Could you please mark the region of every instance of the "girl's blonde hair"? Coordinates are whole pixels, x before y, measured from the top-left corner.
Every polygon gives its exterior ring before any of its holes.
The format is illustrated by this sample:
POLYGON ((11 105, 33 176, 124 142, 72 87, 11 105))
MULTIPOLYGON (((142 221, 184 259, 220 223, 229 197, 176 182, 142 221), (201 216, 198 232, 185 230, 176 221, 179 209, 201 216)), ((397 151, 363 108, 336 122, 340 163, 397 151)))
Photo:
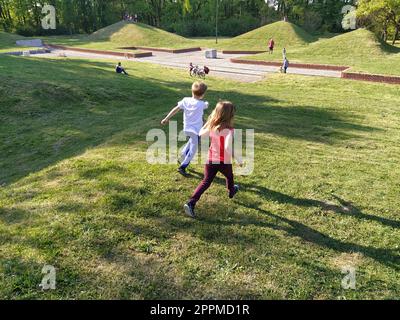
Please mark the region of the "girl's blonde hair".
POLYGON ((236 109, 234 105, 229 101, 220 101, 209 117, 205 127, 210 130, 216 130, 220 131, 226 129, 233 128, 233 121, 236 109))

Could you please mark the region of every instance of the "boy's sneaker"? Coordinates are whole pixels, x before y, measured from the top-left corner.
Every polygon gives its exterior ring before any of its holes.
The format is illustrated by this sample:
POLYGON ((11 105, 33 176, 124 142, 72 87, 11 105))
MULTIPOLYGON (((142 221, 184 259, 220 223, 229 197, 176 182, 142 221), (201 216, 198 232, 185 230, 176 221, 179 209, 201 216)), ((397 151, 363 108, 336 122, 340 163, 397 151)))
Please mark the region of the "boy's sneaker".
POLYGON ((196 214, 195 216, 195 210, 194 212, 195 206, 193 204, 189 203, 188 203, 184 205, 184 209, 186 214, 192 218, 195 218, 196 214))
POLYGON ((239 185, 234 185, 234 189, 233 194, 232 192, 229 196, 230 199, 234 198, 234 196, 238 193, 240 189, 239 185))
POLYGON ((180 167, 179 169, 178 167, 178 171, 182 176, 187 177, 188 176, 188 172, 187 174, 186 169, 180 167))

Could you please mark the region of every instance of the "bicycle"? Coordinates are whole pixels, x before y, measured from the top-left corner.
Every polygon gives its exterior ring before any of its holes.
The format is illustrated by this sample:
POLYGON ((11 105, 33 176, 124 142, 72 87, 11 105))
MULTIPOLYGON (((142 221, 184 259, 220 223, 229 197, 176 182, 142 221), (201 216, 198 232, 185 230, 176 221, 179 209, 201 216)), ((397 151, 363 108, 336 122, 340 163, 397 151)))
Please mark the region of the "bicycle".
POLYGON ((198 65, 194 66, 191 62, 189 67, 190 69, 190 76, 193 77, 198 77, 202 79, 205 79, 206 75, 208 75, 210 71, 210 69, 209 68, 205 66, 202 68, 201 69, 198 65))

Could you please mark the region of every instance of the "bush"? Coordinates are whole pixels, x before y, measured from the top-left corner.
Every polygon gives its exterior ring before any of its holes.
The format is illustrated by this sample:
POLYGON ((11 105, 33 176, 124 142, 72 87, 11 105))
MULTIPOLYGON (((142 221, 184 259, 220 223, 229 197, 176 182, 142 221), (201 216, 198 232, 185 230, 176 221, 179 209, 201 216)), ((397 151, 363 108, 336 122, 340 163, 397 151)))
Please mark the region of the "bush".
POLYGON ((306 11, 304 15, 303 28, 307 31, 311 33, 313 33, 321 29, 323 21, 323 19, 321 15, 317 12, 313 11, 306 11))
POLYGON ((220 22, 219 31, 220 36, 227 36, 231 37, 240 35, 256 28, 260 25, 257 19, 249 15, 240 17, 232 17, 227 19, 220 22))
MULTIPOLYGON (((198 37, 215 36, 215 21, 198 20, 188 19, 190 20, 184 20, 177 22, 173 22, 169 23, 167 22, 163 23, 162 27, 169 32, 173 32, 186 37, 198 37)), ((219 22, 219 36, 236 36, 251 30, 259 26, 259 21, 255 18, 251 16, 243 16, 241 17, 232 17, 225 20, 221 19, 219 22)))
POLYGON ((61 35, 65 35, 70 34, 68 28, 62 25, 57 25, 57 27, 54 31, 53 29, 46 30, 40 27, 26 26, 17 26, 15 32, 18 34, 26 37, 41 36, 61 35))
POLYGON ((214 26, 208 22, 206 21, 198 20, 200 21, 185 21, 177 22, 172 24, 168 27, 166 29, 173 32, 186 37, 195 37, 210 36, 214 34, 214 26))

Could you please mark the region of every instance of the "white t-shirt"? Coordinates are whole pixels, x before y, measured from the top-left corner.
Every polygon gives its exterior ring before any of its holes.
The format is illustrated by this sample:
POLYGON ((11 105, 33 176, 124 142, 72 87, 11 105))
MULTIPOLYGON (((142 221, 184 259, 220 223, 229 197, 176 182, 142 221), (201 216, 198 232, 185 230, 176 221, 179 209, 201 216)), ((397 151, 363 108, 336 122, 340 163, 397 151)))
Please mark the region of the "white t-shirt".
POLYGON ((198 135, 200 131, 203 126, 203 120, 204 110, 208 108, 208 102, 207 102, 190 97, 186 97, 178 103, 178 107, 184 112, 184 131, 194 133, 198 135))

